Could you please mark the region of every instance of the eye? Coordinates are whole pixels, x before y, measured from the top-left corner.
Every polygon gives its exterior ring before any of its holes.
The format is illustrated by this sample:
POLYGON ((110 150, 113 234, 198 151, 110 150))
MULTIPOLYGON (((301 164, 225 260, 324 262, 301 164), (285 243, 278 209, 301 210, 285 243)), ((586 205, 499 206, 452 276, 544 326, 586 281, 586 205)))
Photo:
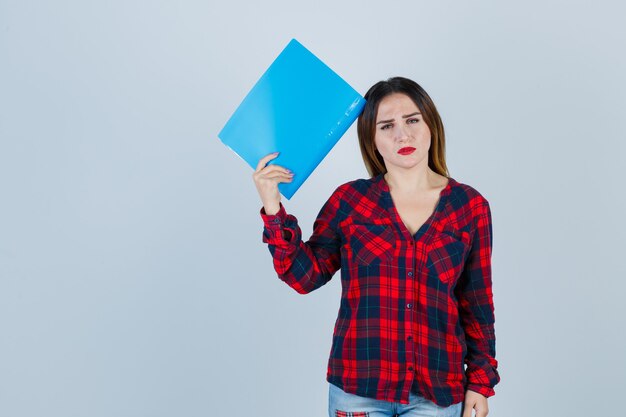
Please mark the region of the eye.
POLYGON ((392 127, 392 125, 390 124, 383 124, 385 125, 381 126, 381 130, 386 130, 392 127))
POLYGON ((407 120, 407 124, 413 124, 419 122, 419 119, 413 118, 407 120))

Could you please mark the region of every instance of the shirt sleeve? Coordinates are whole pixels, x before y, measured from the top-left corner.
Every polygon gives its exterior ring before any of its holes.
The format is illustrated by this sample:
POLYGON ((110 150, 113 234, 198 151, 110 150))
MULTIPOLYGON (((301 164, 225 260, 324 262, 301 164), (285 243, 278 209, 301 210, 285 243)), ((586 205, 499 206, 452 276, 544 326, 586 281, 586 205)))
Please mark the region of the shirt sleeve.
POLYGON ((494 325, 495 319, 492 290, 491 269, 492 235, 492 227, 490 207, 488 201, 484 200, 476 210, 475 219, 475 232, 471 248, 458 285, 456 289, 460 312, 461 322, 464 330, 467 348, 467 354, 465 360, 467 366, 466 373, 468 384, 467 389, 477 392, 487 397, 494 395, 494 387, 500 380, 497 368, 498 363, 495 357, 495 336, 494 325))
POLYGON ((295 216, 288 214, 281 202, 279 211, 274 215, 267 215, 262 208, 260 213, 264 223, 263 242, 267 244, 273 259, 274 268, 279 278, 300 294, 306 294, 326 284, 340 267, 340 252, 341 240, 336 228, 339 205, 339 197, 337 189, 320 210, 314 223, 313 234, 307 242, 303 242, 302 233, 295 216))

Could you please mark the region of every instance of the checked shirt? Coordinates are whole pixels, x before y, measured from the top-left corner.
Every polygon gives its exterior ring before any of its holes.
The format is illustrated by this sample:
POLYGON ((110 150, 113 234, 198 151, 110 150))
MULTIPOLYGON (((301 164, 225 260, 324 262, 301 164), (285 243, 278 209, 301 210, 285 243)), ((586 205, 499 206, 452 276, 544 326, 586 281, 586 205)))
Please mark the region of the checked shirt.
POLYGON ((261 215, 264 222, 263 241, 268 245, 278 277, 300 294, 308 293, 326 284, 337 270, 341 270, 342 295, 333 334, 326 380, 347 392, 366 397, 408 404, 410 390, 444 407, 462 401, 467 388, 488 397, 494 395, 494 386, 500 381, 495 356, 494 313, 491 276, 492 227, 489 203, 477 190, 452 178, 441 192, 435 210, 414 235, 409 232, 395 209, 387 183, 382 174, 373 178, 356 180, 339 186, 323 206, 314 223, 312 236, 305 242, 295 216, 287 214, 282 204, 277 215, 266 215, 262 208, 261 215))

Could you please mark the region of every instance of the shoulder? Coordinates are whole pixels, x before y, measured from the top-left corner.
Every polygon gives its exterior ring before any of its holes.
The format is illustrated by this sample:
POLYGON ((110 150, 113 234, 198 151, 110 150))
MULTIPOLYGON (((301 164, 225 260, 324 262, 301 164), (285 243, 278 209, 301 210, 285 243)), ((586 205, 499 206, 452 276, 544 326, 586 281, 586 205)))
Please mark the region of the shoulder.
POLYGON ((463 182, 458 181, 452 178, 450 197, 452 204, 456 207, 460 207, 465 206, 471 208, 472 210, 476 210, 486 206, 488 209, 489 203, 485 196, 473 186, 463 182))
POLYGON ((349 181, 338 186, 333 193, 333 196, 338 197, 344 198, 352 196, 356 194, 365 195, 376 188, 380 179, 374 178, 365 179, 361 178, 349 181))
POLYGON ((372 189, 373 181, 365 179, 356 179, 342 184, 336 187, 321 209, 318 215, 318 220, 323 217, 330 218, 331 224, 340 222, 348 216, 354 213, 355 207, 362 204, 365 196, 371 194, 367 191, 372 189))
POLYGON ((346 182, 338 186, 327 200, 321 211, 330 209, 339 216, 343 218, 348 217, 364 210, 371 210, 379 205, 380 195, 380 180, 376 178, 364 179, 361 178, 346 182))

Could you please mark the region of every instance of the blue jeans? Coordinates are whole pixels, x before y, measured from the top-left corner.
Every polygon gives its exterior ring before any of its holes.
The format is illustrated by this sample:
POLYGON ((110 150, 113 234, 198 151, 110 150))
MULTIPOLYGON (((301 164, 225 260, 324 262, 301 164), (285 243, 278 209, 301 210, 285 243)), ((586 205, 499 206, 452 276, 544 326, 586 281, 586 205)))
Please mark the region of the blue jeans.
POLYGON ((353 394, 347 393, 333 384, 329 383, 329 417, 391 417, 395 416, 412 417, 461 417, 463 402, 453 404, 448 407, 442 407, 420 396, 411 393, 409 400, 410 404, 403 404, 396 402, 391 402, 358 396, 353 394))

